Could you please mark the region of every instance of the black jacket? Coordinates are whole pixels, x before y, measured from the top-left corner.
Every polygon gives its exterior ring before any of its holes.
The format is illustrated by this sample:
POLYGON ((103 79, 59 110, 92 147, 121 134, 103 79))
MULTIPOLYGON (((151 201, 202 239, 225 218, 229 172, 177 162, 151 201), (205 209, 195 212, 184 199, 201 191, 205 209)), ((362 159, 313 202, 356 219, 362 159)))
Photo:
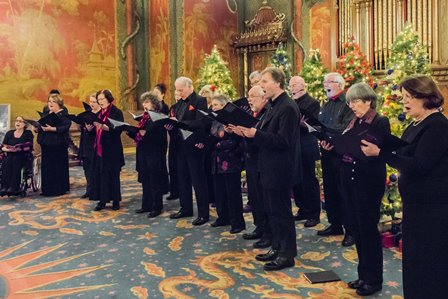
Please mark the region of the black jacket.
MULTIPOLYGON (((302 155, 302 159, 308 161, 310 160, 315 161, 320 159, 320 155, 318 143, 317 138, 313 135, 309 133, 307 128, 300 126, 300 138, 302 155)), ((295 100, 301 112, 303 108, 310 113, 317 119, 320 111, 320 105, 318 101, 307 93, 299 98, 295 100)))
POLYGON ((271 106, 264 117, 261 126, 257 131, 254 138, 254 144, 258 146, 259 150, 258 155, 258 167, 263 187, 267 189, 290 189, 292 185, 298 182, 301 176, 300 135, 299 123, 300 115, 298 107, 290 98, 285 91, 278 98, 271 102, 271 106))
MULTIPOLYGON (((101 141, 103 153, 103 165, 107 165, 111 167, 120 168, 125 165, 123 152, 123 148, 120 135, 123 130, 117 129, 113 129, 110 123, 108 124, 110 131, 102 131, 101 141)), ((109 118, 120 121, 124 121, 123 112, 115 106, 112 106, 110 113, 109 118)))
POLYGON ((38 134, 37 141, 40 145, 51 146, 55 146, 66 145, 68 146, 70 138, 69 135, 69 131, 71 124, 71 120, 67 116, 67 109, 58 112, 57 114, 61 121, 56 127, 56 132, 46 132, 39 128, 38 134))

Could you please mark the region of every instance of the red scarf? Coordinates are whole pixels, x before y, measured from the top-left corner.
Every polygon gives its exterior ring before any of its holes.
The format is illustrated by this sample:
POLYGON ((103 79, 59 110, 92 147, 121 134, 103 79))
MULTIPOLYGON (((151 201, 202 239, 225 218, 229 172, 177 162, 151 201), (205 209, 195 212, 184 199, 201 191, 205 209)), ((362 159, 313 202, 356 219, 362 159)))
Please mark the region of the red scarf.
MULTIPOLYGON (((103 152, 101 140, 103 131, 102 126, 99 130, 97 127, 96 131, 95 146, 96 152, 98 156, 102 157, 103 152)), ((111 104, 104 110, 102 109, 99 115, 99 119, 103 122, 101 123, 106 123, 110 115, 111 110, 113 105, 111 104)))
MULTIPOLYGON (((148 112, 144 112, 144 113, 137 126, 139 130, 144 128, 148 120, 150 120, 150 117, 148 112)), ((140 133, 140 130, 136 135, 136 136, 134 140, 137 146, 138 146, 141 141, 142 141, 143 137, 140 133)))
POLYGON ((357 120, 364 122, 368 124, 371 124, 377 113, 376 113, 375 109, 370 108, 361 119, 355 116, 353 118, 348 125, 345 130, 346 131, 347 131, 353 128, 357 120))

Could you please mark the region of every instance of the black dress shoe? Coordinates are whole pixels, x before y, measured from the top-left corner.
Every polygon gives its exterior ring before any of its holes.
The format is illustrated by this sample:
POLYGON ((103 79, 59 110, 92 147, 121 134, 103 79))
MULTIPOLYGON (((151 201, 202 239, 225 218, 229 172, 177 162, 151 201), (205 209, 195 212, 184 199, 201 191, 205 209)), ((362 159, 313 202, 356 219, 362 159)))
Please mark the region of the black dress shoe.
POLYGON ((100 203, 102 202, 98 203, 96 207, 95 206, 94 211, 99 211, 105 208, 106 204, 105 206, 105 203, 100 203))
POLYGON ((342 242, 342 246, 347 247, 351 246, 355 244, 355 240, 354 240, 353 236, 346 234, 344 237, 344 238, 342 242))
POLYGON ((365 281, 357 279, 359 280, 352 281, 348 283, 348 287, 352 289, 357 289, 364 285, 364 282, 365 281))
POLYGON ((212 223, 211 225, 212 227, 216 227, 227 226, 231 224, 228 222, 222 221, 219 219, 218 219, 212 223))
POLYGON ((137 213, 137 214, 149 212, 149 210, 145 209, 141 209, 143 208, 136 210, 135 209, 135 213, 137 213))
POLYGON ((356 293, 361 296, 368 296, 380 291, 381 291, 382 287, 381 285, 374 285, 364 284, 356 290, 356 293))
POLYGON ((288 267, 293 267, 295 264, 294 258, 288 257, 277 257, 276 259, 272 261, 265 264, 264 266, 264 270, 267 271, 276 271, 281 270, 288 267))
POLYGON ((330 225, 330 226, 323 230, 318 231, 317 234, 317 235, 324 236, 338 235, 342 235, 344 234, 343 230, 341 226, 335 227, 337 226, 330 225))
POLYGON ((159 210, 160 211, 150 211, 147 216, 149 218, 153 218, 158 216, 163 212, 159 210))
POLYGON ((320 219, 316 218, 311 218, 313 219, 309 219, 304 223, 304 227, 310 228, 308 227, 313 227, 320 223, 320 219))
POLYGON ((208 218, 200 217, 197 218, 191 223, 196 226, 202 225, 208 222, 209 220, 208 218))
POLYGON ((270 261, 271 261, 275 260, 278 256, 278 251, 272 249, 267 252, 268 253, 260 254, 256 255, 256 260, 265 262, 270 261))
POLYGON ((267 248, 271 246, 272 245, 270 241, 268 240, 264 240, 262 239, 258 241, 254 243, 253 242, 253 247, 256 248, 267 248))
POLYGON ((170 215, 170 219, 177 219, 186 217, 190 217, 194 215, 191 213, 187 213, 183 211, 180 211, 176 213, 170 215))
POLYGON ((235 234, 239 233, 244 230, 246 229, 243 227, 239 227, 241 228, 233 228, 230 230, 230 234, 235 234))
POLYGON ((112 209, 113 210, 119 210, 120 209, 120 205, 119 202, 113 202, 112 209))
POLYGON ((89 197, 89 195, 90 194, 86 193, 82 195, 81 198, 84 199, 89 197))
POLYGON ((165 198, 168 200, 175 200, 179 198, 179 195, 173 194, 175 195, 171 195, 171 194, 165 198))
POLYGON ((242 235, 243 239, 248 240, 254 240, 259 239, 261 238, 263 234, 262 233, 255 230, 254 231, 250 233, 246 233, 242 235))
POLYGON ((307 220, 308 218, 308 216, 306 214, 298 212, 295 216, 294 214, 294 220, 297 221, 307 220))

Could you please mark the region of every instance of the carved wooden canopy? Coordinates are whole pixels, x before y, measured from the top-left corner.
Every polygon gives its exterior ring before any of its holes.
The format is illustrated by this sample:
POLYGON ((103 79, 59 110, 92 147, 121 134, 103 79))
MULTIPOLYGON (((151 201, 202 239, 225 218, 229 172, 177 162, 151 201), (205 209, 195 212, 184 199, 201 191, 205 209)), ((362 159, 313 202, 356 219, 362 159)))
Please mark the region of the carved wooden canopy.
POLYGON ((246 19, 245 24, 246 28, 243 32, 235 36, 232 42, 233 47, 242 52, 246 51, 250 52, 271 51, 277 48, 278 43, 287 41, 287 28, 285 20, 285 13, 277 14, 272 7, 268 5, 266 0, 265 0, 252 20, 248 21, 246 19))

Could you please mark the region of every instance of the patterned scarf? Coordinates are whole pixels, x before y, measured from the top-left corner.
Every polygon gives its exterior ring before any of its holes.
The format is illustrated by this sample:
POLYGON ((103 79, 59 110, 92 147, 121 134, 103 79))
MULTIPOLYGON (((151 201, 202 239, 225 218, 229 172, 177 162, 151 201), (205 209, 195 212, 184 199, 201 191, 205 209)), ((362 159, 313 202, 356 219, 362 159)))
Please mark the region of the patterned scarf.
POLYGON ((377 113, 376 113, 375 109, 370 108, 361 119, 355 116, 350 122, 345 130, 346 131, 347 131, 354 127, 356 121, 359 120, 360 124, 362 122, 368 123, 366 124, 371 124, 377 113))
MULTIPOLYGON (((95 146, 96 152, 98 156, 102 157, 103 152, 101 140, 103 132, 103 130, 102 128, 98 129, 97 127, 96 131, 95 146)), ((111 110, 113 105, 111 104, 104 110, 102 109, 98 117, 104 123, 106 123, 110 115, 111 110)))
MULTIPOLYGON (((137 126, 139 130, 144 128, 148 120, 150 120, 150 117, 148 112, 144 112, 144 113, 137 126)), ((134 142, 136 143, 137 147, 141 141, 142 141, 143 137, 140 133, 140 130, 136 135, 134 139, 134 142)))

